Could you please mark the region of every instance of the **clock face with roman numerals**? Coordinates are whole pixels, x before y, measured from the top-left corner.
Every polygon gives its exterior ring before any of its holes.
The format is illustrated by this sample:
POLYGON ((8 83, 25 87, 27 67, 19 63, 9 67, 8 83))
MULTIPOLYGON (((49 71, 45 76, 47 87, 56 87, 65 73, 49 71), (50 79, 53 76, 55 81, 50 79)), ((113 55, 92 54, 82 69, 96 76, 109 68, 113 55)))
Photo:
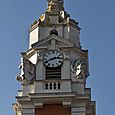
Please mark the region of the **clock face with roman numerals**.
POLYGON ((52 68, 55 67, 56 67, 60 66, 63 62, 63 54, 60 52, 56 50, 49 50, 48 52, 44 54, 43 59, 45 65, 52 68))

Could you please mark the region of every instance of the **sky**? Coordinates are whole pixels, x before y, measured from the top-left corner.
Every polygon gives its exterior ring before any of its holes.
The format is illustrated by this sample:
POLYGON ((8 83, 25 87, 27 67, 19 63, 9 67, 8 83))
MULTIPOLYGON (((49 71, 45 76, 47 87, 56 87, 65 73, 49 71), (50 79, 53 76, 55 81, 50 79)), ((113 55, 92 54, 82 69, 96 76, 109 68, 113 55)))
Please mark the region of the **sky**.
MULTIPOLYGON (((96 111, 97 115, 115 115, 115 74, 115 35, 115 0, 65 0, 65 8, 70 14, 72 18, 79 22, 79 27, 81 28, 80 39, 83 49, 88 49, 89 53, 89 57, 90 75, 87 81, 87 87, 92 88, 91 92, 92 100, 96 101, 96 111)), ((30 26, 46 9, 46 0, 0 0, 0 115, 15 115, 12 107, 12 103, 15 103, 15 96, 17 96, 17 92, 21 87, 20 83, 15 79, 19 72, 18 67, 20 63, 20 57, 21 57, 20 53, 25 51, 28 49, 28 45, 29 35, 28 30, 30 26)))

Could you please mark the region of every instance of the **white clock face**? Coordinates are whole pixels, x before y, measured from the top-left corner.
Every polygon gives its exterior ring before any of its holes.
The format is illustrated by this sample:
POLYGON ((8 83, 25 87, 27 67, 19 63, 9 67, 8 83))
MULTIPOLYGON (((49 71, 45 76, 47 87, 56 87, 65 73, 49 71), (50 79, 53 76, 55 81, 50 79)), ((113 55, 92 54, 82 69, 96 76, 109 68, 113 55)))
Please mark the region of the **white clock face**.
POLYGON ((56 67, 60 66, 63 62, 63 54, 60 52, 56 50, 49 50, 45 55, 44 53, 43 61, 44 59, 44 64, 49 67, 56 67))

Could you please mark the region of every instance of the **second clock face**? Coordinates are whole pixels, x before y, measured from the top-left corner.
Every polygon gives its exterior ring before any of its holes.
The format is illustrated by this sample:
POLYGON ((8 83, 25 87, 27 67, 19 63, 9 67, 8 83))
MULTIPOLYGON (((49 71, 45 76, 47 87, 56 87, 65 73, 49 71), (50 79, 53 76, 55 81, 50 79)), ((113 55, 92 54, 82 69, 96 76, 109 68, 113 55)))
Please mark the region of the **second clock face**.
POLYGON ((60 66, 63 62, 63 54, 60 52, 56 50, 49 50, 45 55, 44 53, 43 61, 44 59, 44 64, 49 67, 56 67, 60 66))

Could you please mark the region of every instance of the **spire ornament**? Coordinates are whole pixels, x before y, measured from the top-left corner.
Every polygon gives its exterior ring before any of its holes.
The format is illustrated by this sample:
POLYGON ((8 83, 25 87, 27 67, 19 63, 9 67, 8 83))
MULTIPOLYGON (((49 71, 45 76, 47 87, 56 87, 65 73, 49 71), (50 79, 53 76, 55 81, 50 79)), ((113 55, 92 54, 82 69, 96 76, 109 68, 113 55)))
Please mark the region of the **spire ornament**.
POLYGON ((47 11, 50 12, 59 12, 63 10, 64 10, 63 4, 64 4, 63 0, 47 0, 48 4, 48 7, 47 11))

